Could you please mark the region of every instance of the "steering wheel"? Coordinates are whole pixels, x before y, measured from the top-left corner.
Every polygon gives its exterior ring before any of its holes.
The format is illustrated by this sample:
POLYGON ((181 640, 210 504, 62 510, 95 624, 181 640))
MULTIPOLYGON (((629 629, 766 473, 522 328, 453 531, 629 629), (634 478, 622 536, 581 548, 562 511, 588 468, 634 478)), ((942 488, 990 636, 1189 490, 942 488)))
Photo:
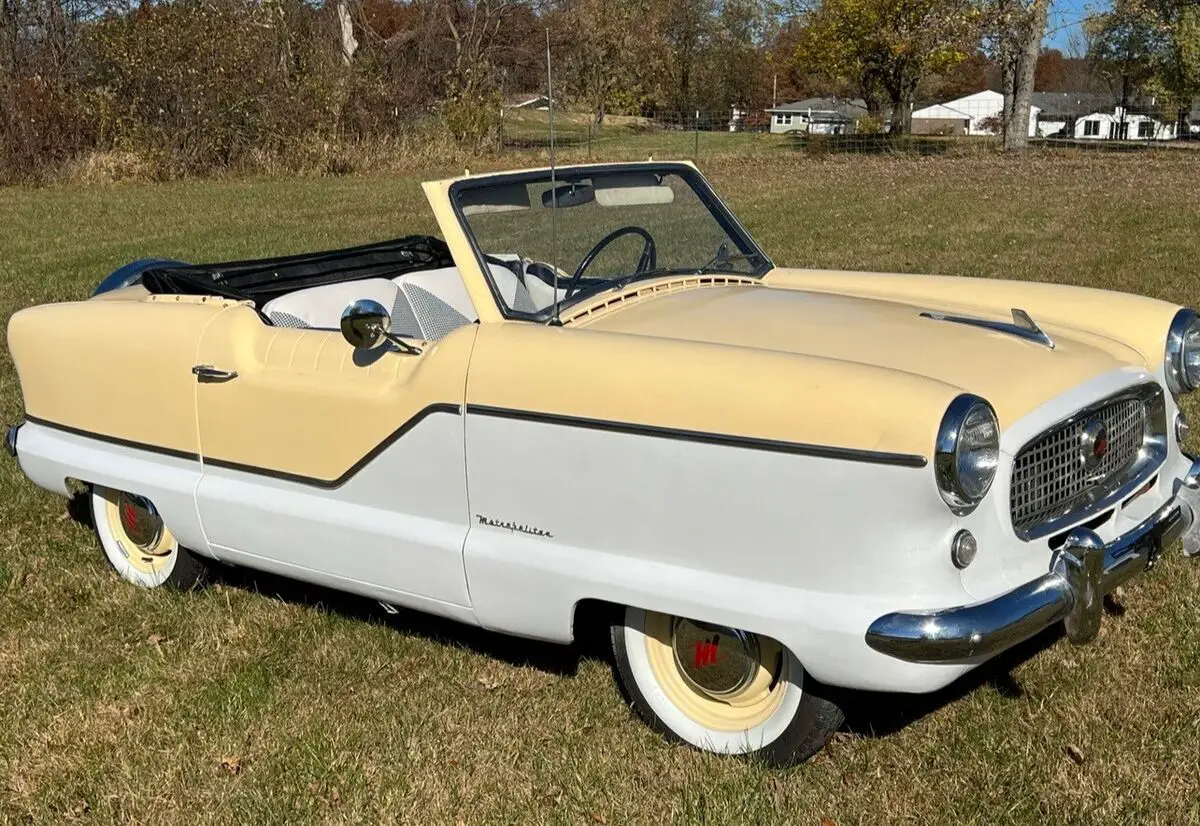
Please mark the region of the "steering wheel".
POLYGON ((636 268, 633 275, 638 275, 656 268, 656 245, 654 239, 646 229, 632 224, 617 229, 603 237, 587 254, 572 275, 563 298, 569 298, 579 289, 583 275, 601 251, 617 239, 627 235, 639 235, 645 242, 636 268))

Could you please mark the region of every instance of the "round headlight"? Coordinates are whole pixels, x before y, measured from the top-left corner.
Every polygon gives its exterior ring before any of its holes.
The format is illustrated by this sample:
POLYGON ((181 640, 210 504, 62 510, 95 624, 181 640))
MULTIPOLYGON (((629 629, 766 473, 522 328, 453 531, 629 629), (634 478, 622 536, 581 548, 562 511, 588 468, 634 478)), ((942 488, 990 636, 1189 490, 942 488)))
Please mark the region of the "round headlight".
POLYGON ((949 406, 939 428, 935 454, 935 474, 942 497, 956 514, 963 515, 974 509, 987 493, 994 479, 999 460, 999 430, 997 417, 990 404, 981 398, 970 394, 965 394, 956 398, 949 406))
POLYGON ((1167 335, 1164 370, 1169 388, 1176 396, 1191 392, 1200 386, 1200 320, 1194 310, 1182 309, 1175 315, 1167 335))

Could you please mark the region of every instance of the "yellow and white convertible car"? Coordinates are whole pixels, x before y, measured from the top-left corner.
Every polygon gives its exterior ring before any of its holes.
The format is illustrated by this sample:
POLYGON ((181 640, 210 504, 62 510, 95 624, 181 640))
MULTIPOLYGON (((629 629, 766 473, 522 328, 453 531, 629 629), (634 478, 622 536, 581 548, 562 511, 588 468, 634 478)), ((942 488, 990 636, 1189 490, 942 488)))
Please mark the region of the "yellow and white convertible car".
POLYGON ((213 562, 268 571, 511 634, 568 644, 585 616, 609 616, 616 676, 633 709, 659 730, 697 747, 790 763, 813 755, 842 721, 826 687, 929 693, 1000 652, 1054 625, 1079 644, 1096 636, 1103 596, 1182 539, 1185 552, 1200 551, 1198 465, 1180 449, 1187 425, 1176 400, 1200 386, 1200 322, 1193 311, 1142 297, 1047 284, 777 268, 689 163, 643 163, 479 175, 423 185, 443 237, 414 236, 358 248, 270 260, 206 265, 140 261, 113 274, 90 300, 34 307, 13 315, 7 335, 23 391, 26 420, 8 431, 8 447, 32 482, 59 494, 86 485, 101 549, 121 577, 143 586, 195 586, 213 562))

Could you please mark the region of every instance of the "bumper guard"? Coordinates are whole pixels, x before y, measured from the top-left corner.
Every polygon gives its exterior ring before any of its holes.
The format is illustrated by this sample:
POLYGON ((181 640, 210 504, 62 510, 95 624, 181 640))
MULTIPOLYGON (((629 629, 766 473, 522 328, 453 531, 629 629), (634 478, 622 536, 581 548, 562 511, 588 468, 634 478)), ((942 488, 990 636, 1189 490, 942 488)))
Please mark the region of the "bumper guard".
POLYGON ((973 661, 991 657, 1062 620, 1069 640, 1077 645, 1091 641, 1099 631, 1103 596, 1139 572, 1152 567, 1160 551, 1182 537, 1185 555, 1196 556, 1200 551, 1200 461, 1196 461, 1175 498, 1142 523, 1106 546, 1092 529, 1075 528, 1054 555, 1048 573, 986 602, 926 612, 895 612, 873 621, 865 637, 869 646, 882 653, 913 663, 939 663, 973 661))
POLYGON ((17 442, 18 432, 23 423, 19 423, 9 427, 6 434, 6 447, 7 451, 13 458, 17 458, 17 442))

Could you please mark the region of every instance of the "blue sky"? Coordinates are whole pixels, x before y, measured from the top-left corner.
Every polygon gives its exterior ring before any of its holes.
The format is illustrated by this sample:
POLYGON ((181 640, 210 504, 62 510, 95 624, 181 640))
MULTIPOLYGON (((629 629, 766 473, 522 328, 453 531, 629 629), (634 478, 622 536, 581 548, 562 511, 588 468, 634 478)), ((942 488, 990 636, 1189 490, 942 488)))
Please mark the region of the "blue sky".
POLYGON ((1105 10, 1110 4, 1105 0, 1055 0, 1051 10, 1047 36, 1044 44, 1059 49, 1069 56, 1073 46, 1072 39, 1079 40, 1080 21, 1088 15, 1105 10))

